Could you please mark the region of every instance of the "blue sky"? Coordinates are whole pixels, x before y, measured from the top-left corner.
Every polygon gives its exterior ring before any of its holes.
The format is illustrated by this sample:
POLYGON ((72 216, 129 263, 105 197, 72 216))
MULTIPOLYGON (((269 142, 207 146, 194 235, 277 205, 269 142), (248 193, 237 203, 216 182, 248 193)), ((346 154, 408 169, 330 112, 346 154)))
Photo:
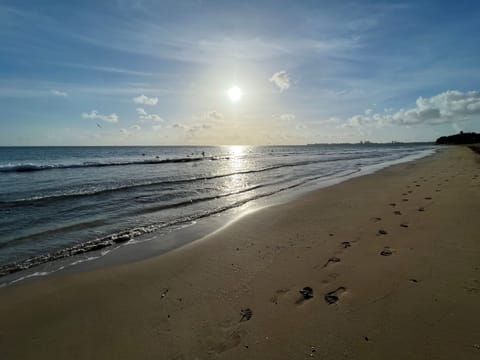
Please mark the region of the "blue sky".
POLYGON ((403 1, 155 1, 0 1, 0 96, 1 118, 0 145, 125 145, 218 144, 301 144, 317 142, 395 141, 430 141, 441 135, 464 131, 480 131, 480 49, 476 43, 480 30, 480 7, 477 2, 403 1), (242 98, 234 102, 226 94, 233 85, 241 88, 242 98))

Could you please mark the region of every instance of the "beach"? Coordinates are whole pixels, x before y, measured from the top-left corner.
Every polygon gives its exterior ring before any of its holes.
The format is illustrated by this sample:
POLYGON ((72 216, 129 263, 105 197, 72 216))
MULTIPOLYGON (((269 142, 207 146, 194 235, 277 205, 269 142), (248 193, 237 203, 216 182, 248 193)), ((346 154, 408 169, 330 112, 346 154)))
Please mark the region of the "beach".
POLYGON ((354 178, 334 186, 307 193, 295 200, 247 214, 228 226, 208 236, 166 254, 138 262, 76 273, 61 273, 0 288, 0 358, 5 359, 258 359, 477 359, 480 355, 480 243, 478 239, 480 206, 480 156, 467 147, 449 147, 429 157, 389 167, 372 174, 354 178))

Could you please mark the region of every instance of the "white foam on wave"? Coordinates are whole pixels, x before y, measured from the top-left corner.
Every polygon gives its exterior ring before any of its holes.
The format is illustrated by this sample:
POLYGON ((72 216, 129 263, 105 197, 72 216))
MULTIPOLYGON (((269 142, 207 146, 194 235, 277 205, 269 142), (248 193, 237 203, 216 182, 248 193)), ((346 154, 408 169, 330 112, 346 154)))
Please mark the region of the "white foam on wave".
MULTIPOLYGON (((44 276, 48 275, 52 272, 34 272, 36 273, 29 274, 14 280, 8 283, 9 284, 13 284, 30 278, 44 276)), ((1 284, 0 286, 5 286, 5 284, 1 284)))

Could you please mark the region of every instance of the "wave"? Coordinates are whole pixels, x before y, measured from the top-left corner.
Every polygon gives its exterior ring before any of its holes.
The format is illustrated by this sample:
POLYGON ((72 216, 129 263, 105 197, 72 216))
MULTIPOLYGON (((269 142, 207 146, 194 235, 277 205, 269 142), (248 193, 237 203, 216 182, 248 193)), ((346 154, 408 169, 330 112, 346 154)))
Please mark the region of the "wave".
POLYGON ((326 159, 310 160, 291 163, 285 163, 262 168, 215 175, 197 177, 174 180, 166 180, 132 184, 97 190, 74 193, 65 193, 42 196, 38 196, 30 198, 11 200, 13 201, 0 201, 0 206, 10 207, 15 206, 33 205, 40 203, 81 197, 96 196, 109 193, 153 186, 165 186, 185 184, 201 181, 205 181, 240 175, 245 175, 259 173, 291 167, 310 165, 314 164, 339 161, 340 160, 356 160, 374 157, 372 156, 357 156, 359 157, 340 158, 338 157, 326 159))
MULTIPOLYGON (((0 264, 0 277, 46 263, 77 255, 81 255, 87 253, 102 250, 113 245, 120 244, 130 241, 139 236, 166 228, 169 228, 182 225, 230 210, 241 206, 252 201, 271 196, 306 184, 307 183, 321 179, 326 179, 332 176, 341 177, 348 176, 359 171, 359 168, 349 172, 341 171, 335 171, 325 174, 309 177, 290 185, 254 195, 250 197, 222 206, 213 209, 209 211, 201 211, 193 214, 178 218, 169 222, 144 226, 131 229, 64 248, 54 252, 35 256, 12 263, 4 264, 0 264)), ((212 200, 217 198, 240 194, 261 188, 267 185, 258 185, 235 192, 223 194, 215 196, 196 199, 193 203, 198 202, 212 200)), ((151 208, 144 212, 156 211, 171 207, 180 207, 193 204, 189 201, 187 202, 181 202, 164 207, 151 208)))
POLYGON ((0 172, 29 172, 51 170, 84 168, 101 167, 130 166, 128 165, 150 165, 174 163, 183 163, 196 162, 206 160, 217 160, 228 159, 228 157, 223 158, 215 157, 185 157, 187 158, 159 159, 153 159, 133 161, 104 162, 106 163, 98 162, 84 162, 80 164, 27 164, 5 165, 0 166, 0 172))

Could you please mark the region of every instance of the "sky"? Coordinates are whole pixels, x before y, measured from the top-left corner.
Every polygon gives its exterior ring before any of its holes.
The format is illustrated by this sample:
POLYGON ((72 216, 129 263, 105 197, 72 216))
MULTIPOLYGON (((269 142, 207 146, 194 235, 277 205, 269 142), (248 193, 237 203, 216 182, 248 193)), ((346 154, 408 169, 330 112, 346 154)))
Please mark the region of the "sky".
POLYGON ((476 1, 225 1, 189 0, 163 1, 141 0, 83 1, 0 1, 0 146, 57 145, 255 145, 357 142, 428 141, 461 131, 480 131, 480 20, 480 4, 476 1))

